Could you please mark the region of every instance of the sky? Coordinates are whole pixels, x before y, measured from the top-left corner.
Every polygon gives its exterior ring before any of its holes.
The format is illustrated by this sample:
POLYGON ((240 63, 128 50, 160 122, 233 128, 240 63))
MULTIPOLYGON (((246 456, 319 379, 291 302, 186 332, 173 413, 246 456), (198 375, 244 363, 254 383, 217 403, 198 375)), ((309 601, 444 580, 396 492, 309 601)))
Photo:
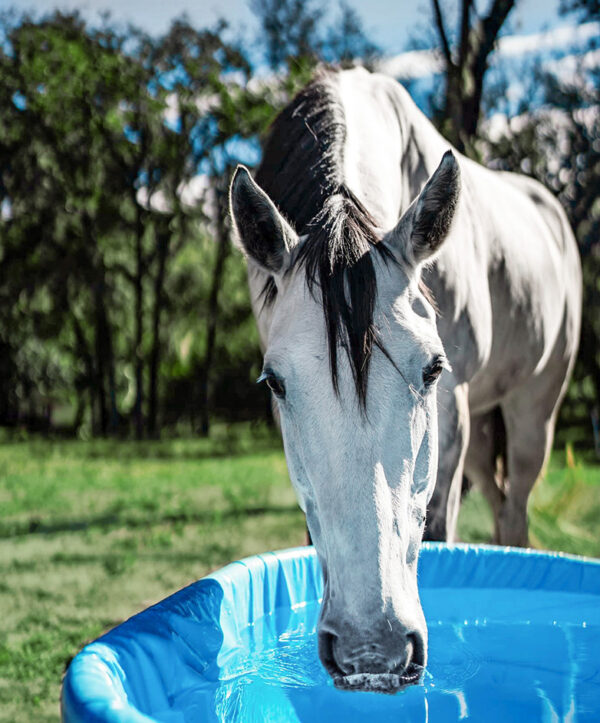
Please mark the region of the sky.
MULTIPOLYGON (((115 20, 126 22, 130 21, 153 34, 159 34, 166 31, 172 19, 185 12, 197 27, 212 26, 219 17, 224 17, 235 28, 243 26, 253 35, 256 26, 248 6, 248 0, 14 0, 8 4, 19 9, 45 13, 56 7, 67 10, 79 9, 89 20, 97 19, 101 10, 109 10, 115 20)), ((388 54, 398 53, 406 48, 412 34, 421 23, 422 32, 427 33, 427 28, 423 25, 424 19, 429 18, 430 0, 347 0, 348 4, 357 10, 364 22, 366 33, 388 54)), ((557 11, 559 0, 520 0, 510 17, 509 31, 518 34, 530 34, 541 30, 575 22, 573 18, 560 17, 557 11)), ((335 9, 339 3, 335 0, 328 3, 335 9)), ((0 6, 7 1, 0 0, 0 6)), ((487 4, 479 2, 483 8, 487 4)))

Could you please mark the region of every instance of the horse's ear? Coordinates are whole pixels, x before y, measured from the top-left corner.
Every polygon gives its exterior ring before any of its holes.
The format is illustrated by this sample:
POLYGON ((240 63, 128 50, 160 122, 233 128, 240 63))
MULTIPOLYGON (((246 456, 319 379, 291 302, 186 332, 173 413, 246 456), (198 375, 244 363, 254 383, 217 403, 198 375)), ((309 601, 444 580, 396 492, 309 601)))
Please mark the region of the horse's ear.
POLYGON ((436 252, 448 234, 455 212, 460 192, 460 169, 454 154, 449 150, 443 156, 440 164, 423 189, 400 220, 388 238, 388 242, 399 250, 411 265, 416 265, 426 260, 436 252))
POLYGON ((297 235, 279 212, 268 196, 254 181, 245 167, 239 164, 234 174, 230 189, 230 210, 236 235, 243 251, 257 263, 271 273, 279 273, 282 269, 288 252, 297 242, 297 235))

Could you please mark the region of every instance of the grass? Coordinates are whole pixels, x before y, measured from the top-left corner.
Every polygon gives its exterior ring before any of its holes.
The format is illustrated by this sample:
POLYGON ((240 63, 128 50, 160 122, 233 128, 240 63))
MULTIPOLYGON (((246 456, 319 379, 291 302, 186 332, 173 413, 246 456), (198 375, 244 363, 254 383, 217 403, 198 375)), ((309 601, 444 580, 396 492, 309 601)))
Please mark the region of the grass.
MULTIPOLYGON (((171 440, 141 444, 109 441, 51 442, 38 439, 0 444, 0 721, 57 721, 61 677, 72 656, 87 642, 143 608, 234 559, 266 550, 304 543, 304 521, 290 486, 280 442, 264 429, 233 431, 219 428, 209 440, 171 440)), ((536 546, 600 556, 600 541, 597 532, 600 515, 600 468, 555 453, 545 480, 535 488, 530 511, 532 538, 536 546)), ((464 502, 458 529, 463 540, 489 541, 492 518, 481 496, 473 491, 464 502)))
POLYGON ((60 679, 69 660, 85 643, 145 607, 236 558, 270 549, 304 543, 304 523, 291 489, 279 442, 266 433, 230 436, 219 430, 212 440, 171 441, 148 444, 97 442, 43 442, 9 443, 0 446, 0 721, 57 721, 60 679))

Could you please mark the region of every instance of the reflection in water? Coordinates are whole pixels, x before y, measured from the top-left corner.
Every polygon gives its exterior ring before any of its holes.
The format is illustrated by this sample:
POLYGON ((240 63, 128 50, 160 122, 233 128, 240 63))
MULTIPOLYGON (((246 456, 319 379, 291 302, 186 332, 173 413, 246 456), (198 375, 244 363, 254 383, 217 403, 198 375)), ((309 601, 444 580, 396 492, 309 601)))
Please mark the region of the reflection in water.
POLYGON ((219 657, 220 674, 217 683, 201 679, 172 702, 173 709, 183 712, 184 720, 239 721, 364 721, 367 715, 373 721, 408 721, 419 723, 442 721, 600 721, 600 613, 597 596, 547 591, 543 596, 527 590, 483 589, 425 589, 421 595, 429 629, 429 665, 421 683, 393 696, 336 690, 318 660, 316 631, 319 605, 312 604, 270 615, 244 630, 240 646, 219 657))

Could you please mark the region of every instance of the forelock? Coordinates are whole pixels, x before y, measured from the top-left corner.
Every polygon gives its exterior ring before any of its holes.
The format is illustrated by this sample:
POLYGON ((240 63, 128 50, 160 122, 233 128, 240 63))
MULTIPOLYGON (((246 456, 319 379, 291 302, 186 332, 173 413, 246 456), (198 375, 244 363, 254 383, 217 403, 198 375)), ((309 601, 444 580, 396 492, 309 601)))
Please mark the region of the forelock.
MULTIPOLYGON (((344 113, 336 88, 334 71, 320 73, 275 120, 266 143, 262 161, 257 173, 257 181, 294 226, 298 234, 307 236, 293 255, 288 274, 295 268, 304 268, 309 291, 322 305, 328 342, 330 368, 334 390, 339 394, 338 351, 340 346, 346 351, 360 404, 364 411, 366 406, 369 366, 375 346, 384 351, 373 319, 377 295, 377 282, 374 253, 387 263, 395 258, 389 249, 380 241, 374 220, 360 201, 343 182, 343 154, 345 135, 344 113)), ((267 305, 274 303, 277 291, 273 278, 269 277, 263 289, 263 303, 267 305)))

